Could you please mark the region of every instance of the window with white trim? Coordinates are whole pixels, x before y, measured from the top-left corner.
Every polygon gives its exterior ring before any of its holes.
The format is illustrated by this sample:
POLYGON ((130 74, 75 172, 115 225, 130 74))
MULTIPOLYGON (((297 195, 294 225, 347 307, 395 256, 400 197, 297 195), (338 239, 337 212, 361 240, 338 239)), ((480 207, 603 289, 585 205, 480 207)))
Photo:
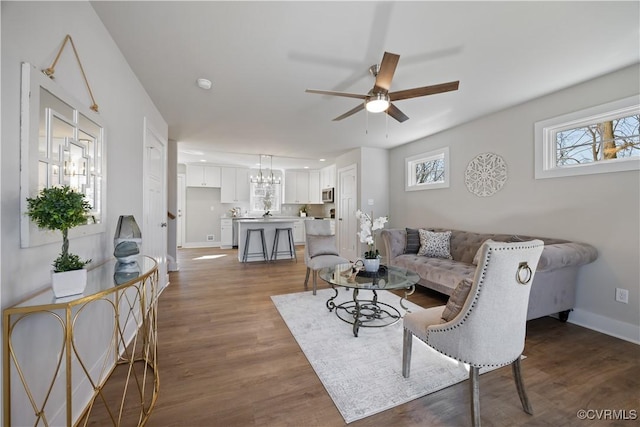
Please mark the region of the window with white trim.
POLYGON ((621 100, 535 123, 535 175, 536 179, 632 170, 640 170, 640 105, 638 95, 621 100))
POLYGON ((405 191, 411 191, 444 188, 449 188, 449 148, 445 147, 437 150, 412 156, 405 159, 406 178, 405 185, 405 191))

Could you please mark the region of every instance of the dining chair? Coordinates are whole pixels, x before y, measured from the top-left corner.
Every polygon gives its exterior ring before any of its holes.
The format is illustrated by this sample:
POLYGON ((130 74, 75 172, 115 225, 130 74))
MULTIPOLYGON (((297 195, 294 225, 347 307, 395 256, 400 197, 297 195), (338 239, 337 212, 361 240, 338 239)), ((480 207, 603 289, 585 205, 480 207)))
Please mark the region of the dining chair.
POLYGON ((446 306, 434 307, 406 314, 403 321, 404 329, 402 371, 404 377, 409 378, 413 338, 415 336, 440 353, 469 365, 469 380, 471 396, 471 408, 472 425, 481 426, 479 398, 479 369, 484 368, 495 368, 511 364, 518 393, 525 412, 532 414, 533 410, 526 394, 521 372, 520 362, 525 342, 527 309, 531 285, 544 244, 540 239, 523 242, 510 243, 498 242, 486 242, 481 249, 480 261, 473 278, 461 281, 451 296, 446 306))

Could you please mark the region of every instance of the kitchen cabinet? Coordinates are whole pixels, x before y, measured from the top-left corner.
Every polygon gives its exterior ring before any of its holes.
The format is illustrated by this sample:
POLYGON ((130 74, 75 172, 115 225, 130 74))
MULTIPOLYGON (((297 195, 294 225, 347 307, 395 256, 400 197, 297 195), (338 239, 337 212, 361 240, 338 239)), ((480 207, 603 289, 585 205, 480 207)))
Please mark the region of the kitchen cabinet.
POLYGON ((296 220, 294 223, 294 228, 293 232, 294 236, 294 243, 297 244, 305 244, 306 240, 305 232, 304 219, 299 219, 301 220, 296 220))
POLYGON ((333 188, 335 187, 336 173, 336 168, 335 164, 321 169, 320 173, 321 175, 321 189, 333 188))
POLYGON ((210 187, 217 188, 221 186, 221 168, 217 166, 193 165, 187 165, 186 185, 189 187, 210 187))
POLYGON ((249 202, 249 195, 250 191, 249 180, 249 169, 247 168, 221 167, 221 203, 228 203, 249 202))
POLYGON ((225 219, 221 219, 220 247, 224 249, 229 249, 233 247, 233 219, 225 219))
POLYGON ((309 203, 314 204, 322 204, 322 195, 320 185, 321 175, 321 171, 309 171, 309 203))
POLYGON ((291 204, 303 204, 312 203, 309 196, 309 172, 287 171, 285 173, 285 192, 284 203, 291 204))
POLYGON ((303 171, 285 171, 285 186, 284 203, 291 204, 322 204, 322 196, 320 186, 320 182, 321 176, 320 171, 313 171, 309 172, 303 171))

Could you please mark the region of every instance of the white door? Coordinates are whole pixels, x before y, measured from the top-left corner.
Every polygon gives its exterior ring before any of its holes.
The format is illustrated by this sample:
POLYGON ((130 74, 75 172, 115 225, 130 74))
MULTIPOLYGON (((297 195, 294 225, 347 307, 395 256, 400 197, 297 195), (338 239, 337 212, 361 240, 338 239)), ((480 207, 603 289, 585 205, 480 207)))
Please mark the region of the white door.
POLYGON ((143 248, 143 253, 155 259, 158 264, 159 281, 158 288, 159 293, 168 283, 167 268, 167 183, 166 140, 157 133, 145 118, 144 123, 144 202, 143 219, 144 227, 142 232, 143 248))
POLYGON ((185 222, 184 220, 185 216, 185 194, 186 190, 185 183, 185 175, 181 174, 178 174, 177 179, 177 208, 176 239, 176 243, 177 247, 182 247, 184 242, 185 222))
POLYGON ((340 255, 348 259, 353 261, 360 256, 357 251, 358 246, 357 239, 358 224, 355 215, 357 208, 357 195, 358 191, 357 176, 357 165, 353 164, 345 168, 341 168, 338 172, 338 193, 336 219, 337 217, 337 237, 340 255))

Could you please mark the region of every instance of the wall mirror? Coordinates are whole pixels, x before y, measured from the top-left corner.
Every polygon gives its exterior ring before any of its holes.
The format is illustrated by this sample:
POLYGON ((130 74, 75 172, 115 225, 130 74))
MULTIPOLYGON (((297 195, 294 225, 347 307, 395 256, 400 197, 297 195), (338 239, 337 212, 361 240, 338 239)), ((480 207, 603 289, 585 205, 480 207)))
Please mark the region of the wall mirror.
POLYGON ((27 210, 27 197, 36 197, 41 189, 62 185, 67 185, 84 194, 92 209, 88 224, 69 230, 69 238, 105 232, 104 222, 106 201, 105 176, 106 167, 104 126, 99 115, 70 96, 52 80, 39 70, 27 63, 22 63, 21 110, 21 191, 21 247, 25 248, 54 242, 61 239, 60 233, 41 230, 24 214, 27 210))

